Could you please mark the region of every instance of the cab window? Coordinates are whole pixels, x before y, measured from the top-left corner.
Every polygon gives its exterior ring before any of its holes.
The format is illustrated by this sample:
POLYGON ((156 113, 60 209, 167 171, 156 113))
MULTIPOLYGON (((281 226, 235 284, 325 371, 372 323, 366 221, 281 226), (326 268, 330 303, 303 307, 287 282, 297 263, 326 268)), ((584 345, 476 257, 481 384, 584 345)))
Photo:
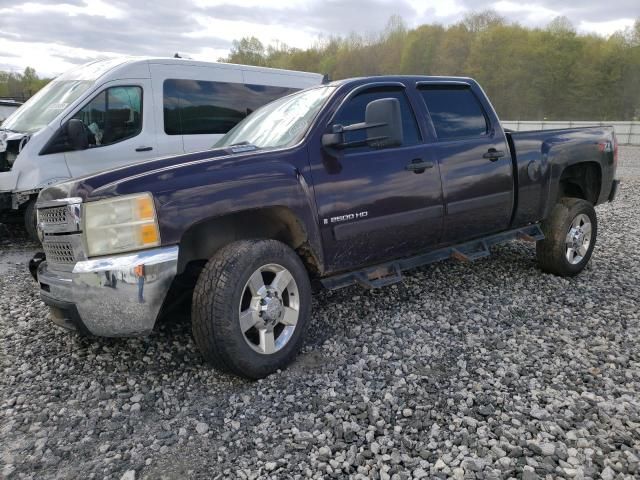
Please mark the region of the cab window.
POLYGON ((120 86, 108 88, 95 97, 85 106, 72 117, 81 120, 87 128, 89 137, 89 145, 93 147, 110 145, 138 135, 142 128, 142 88, 137 86, 120 86))
POLYGON ((488 131, 488 124, 481 104, 468 86, 446 85, 434 85, 420 88, 420 92, 427 107, 439 140, 447 141, 453 139, 475 138, 486 135, 488 131))
MULTIPOLYGON (((375 87, 361 92, 349 99, 334 118, 333 123, 345 126, 363 122, 365 121, 365 116, 366 106, 372 101, 385 98, 392 98, 397 99, 400 103, 403 132, 403 146, 409 146, 419 144, 422 140, 414 113, 407 97, 403 89, 398 87, 375 87)), ((367 133, 365 129, 348 133, 346 140, 350 142, 359 141, 365 141, 367 138, 367 133)), ((347 153, 355 152, 368 151, 373 149, 373 147, 365 146, 348 149, 347 153)))

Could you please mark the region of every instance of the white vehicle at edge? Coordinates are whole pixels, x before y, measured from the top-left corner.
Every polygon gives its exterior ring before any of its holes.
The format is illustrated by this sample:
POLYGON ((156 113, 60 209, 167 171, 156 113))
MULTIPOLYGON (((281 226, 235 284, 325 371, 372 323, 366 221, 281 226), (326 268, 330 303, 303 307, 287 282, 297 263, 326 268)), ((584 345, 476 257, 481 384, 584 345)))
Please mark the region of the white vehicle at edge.
POLYGON ((22 105, 22 103, 11 99, 6 99, 0 98, 0 126, 4 120, 9 117, 12 113, 22 105))
POLYGON ((51 82, 5 120, 0 127, 0 215, 23 213, 27 232, 35 238, 35 201, 41 189, 57 182, 157 157, 206 150, 237 123, 258 107, 294 91, 322 83, 324 77, 320 74, 220 63, 213 63, 174 58, 129 58, 96 61, 70 70, 51 82))

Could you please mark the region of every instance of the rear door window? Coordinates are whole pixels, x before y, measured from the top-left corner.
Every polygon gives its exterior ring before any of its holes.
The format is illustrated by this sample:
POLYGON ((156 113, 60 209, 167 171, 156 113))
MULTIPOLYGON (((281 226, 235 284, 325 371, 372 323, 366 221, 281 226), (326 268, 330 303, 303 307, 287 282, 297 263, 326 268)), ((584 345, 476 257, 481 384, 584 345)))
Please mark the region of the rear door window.
POLYGON ((420 86, 419 90, 425 102, 439 140, 446 140, 468 138, 475 138, 486 135, 488 130, 488 125, 485 113, 479 101, 468 86, 435 85, 431 86, 420 86))
POLYGON ((245 117, 258 108, 276 99, 299 90, 294 88, 223 82, 204 81, 180 79, 166 79, 163 85, 164 130, 167 135, 225 134, 245 117))

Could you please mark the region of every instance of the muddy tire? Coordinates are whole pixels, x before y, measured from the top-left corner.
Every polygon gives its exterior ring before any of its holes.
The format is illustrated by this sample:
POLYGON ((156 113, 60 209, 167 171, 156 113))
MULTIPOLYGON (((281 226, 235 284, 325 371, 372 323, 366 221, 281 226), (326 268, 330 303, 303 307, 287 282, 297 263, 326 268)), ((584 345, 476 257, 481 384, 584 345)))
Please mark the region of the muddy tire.
POLYGON ((555 206, 548 219, 542 223, 542 229, 545 235, 545 239, 536 243, 537 257, 540 268, 546 272, 561 276, 574 276, 581 272, 589 262, 596 242, 597 234, 597 216, 592 204, 584 200, 576 198, 562 198, 555 206))
POLYGON ((310 318, 311 306, 311 289, 307 271, 297 254, 285 244, 274 240, 244 240, 229 244, 218 251, 208 262, 199 276, 193 295, 192 306, 192 329, 194 340, 204 358, 216 368, 252 379, 262 378, 288 365, 299 351, 310 318))

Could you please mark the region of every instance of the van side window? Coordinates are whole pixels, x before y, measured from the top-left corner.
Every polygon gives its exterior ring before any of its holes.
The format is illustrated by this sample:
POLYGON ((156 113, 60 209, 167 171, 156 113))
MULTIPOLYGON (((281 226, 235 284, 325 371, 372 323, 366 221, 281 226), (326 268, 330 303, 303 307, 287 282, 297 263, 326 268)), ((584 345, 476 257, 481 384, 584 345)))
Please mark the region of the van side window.
POLYGON ((137 86, 120 86, 109 88, 101 92, 72 117, 82 120, 89 132, 89 145, 93 147, 110 145, 138 135, 142 129, 142 88, 137 86))
MULTIPOLYGON (((419 131, 414 113, 403 89, 398 87, 373 87, 357 94, 348 100, 334 118, 333 123, 345 126, 363 122, 365 121, 365 116, 366 106, 372 101, 385 98, 396 98, 400 103, 403 132, 403 146, 417 145, 422 139, 419 131)), ((367 139, 367 134, 366 130, 360 130, 347 133, 346 140, 350 142, 355 141, 363 141, 367 139)), ((372 150, 372 147, 364 146, 360 147, 350 148, 347 153, 372 150)))
POLYGON ((488 124, 481 104, 468 86, 438 85, 431 86, 420 86, 419 90, 425 102, 431 118, 439 140, 444 140, 460 138, 478 137, 486 134, 488 130, 488 124))
POLYGON ((225 134, 249 114, 256 109, 276 99, 299 90, 294 88, 221 82, 175 79, 166 79, 163 84, 163 95, 164 129, 167 135, 225 134))

